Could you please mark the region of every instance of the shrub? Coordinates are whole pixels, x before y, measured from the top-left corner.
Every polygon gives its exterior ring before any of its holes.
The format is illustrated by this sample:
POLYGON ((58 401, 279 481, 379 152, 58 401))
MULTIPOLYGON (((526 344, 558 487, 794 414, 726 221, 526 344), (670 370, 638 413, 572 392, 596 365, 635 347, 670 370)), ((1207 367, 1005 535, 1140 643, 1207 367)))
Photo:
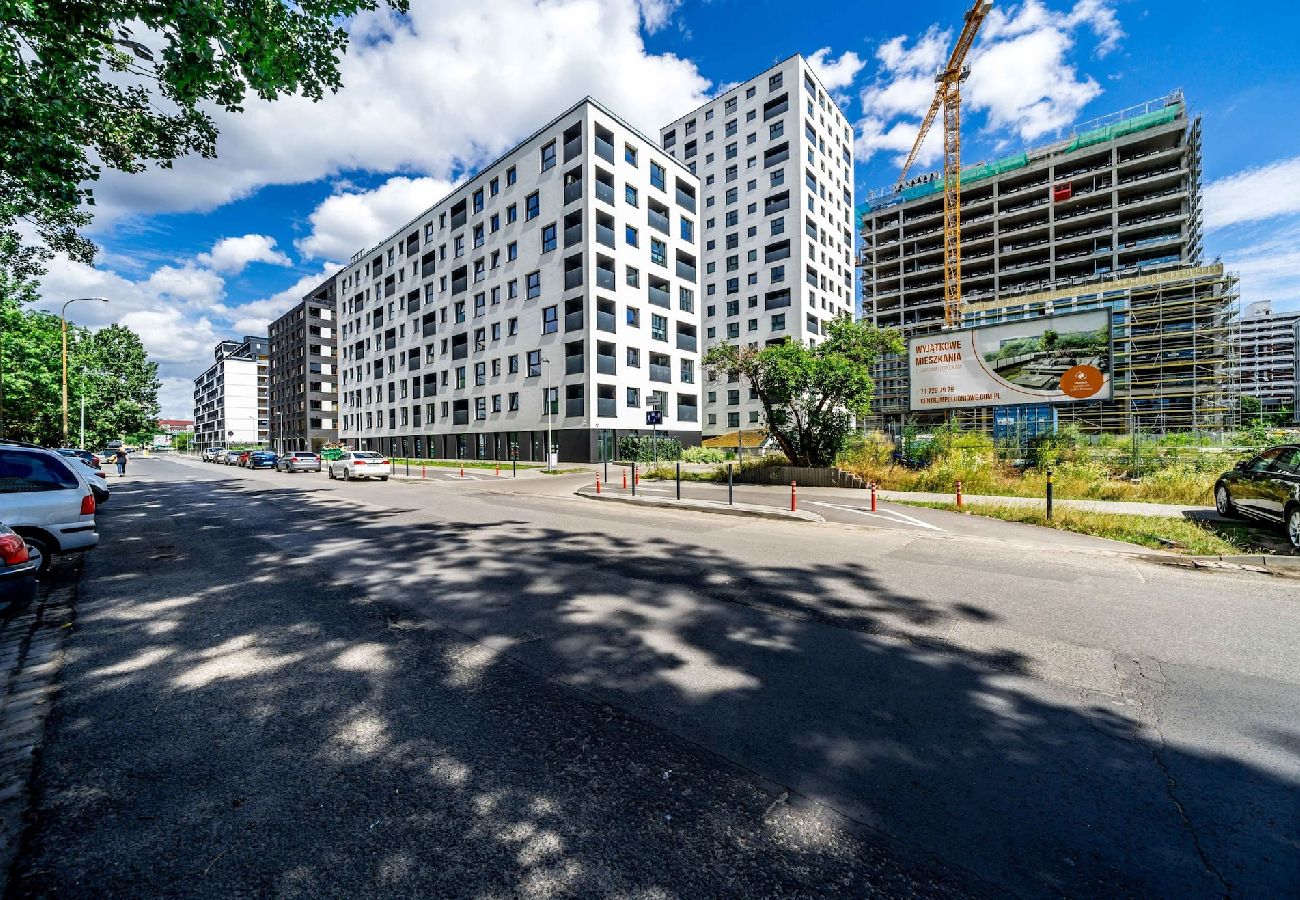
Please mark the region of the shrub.
POLYGON ((660 461, 674 461, 681 458, 683 450, 681 443, 677 438, 669 436, 660 436, 656 439, 651 435, 626 435, 620 439, 618 447, 618 458, 625 461, 648 462, 656 459, 660 461))
POLYGON ((727 454, 719 448, 693 446, 685 449, 680 456, 683 462, 715 464, 724 462, 727 458, 727 454))

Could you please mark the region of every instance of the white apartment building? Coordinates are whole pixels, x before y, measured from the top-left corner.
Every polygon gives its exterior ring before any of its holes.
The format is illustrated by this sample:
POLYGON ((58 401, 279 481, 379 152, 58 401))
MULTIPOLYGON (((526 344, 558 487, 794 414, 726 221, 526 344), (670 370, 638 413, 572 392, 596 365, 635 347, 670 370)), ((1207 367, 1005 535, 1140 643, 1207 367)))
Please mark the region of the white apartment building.
POLYGON ((586 97, 375 247, 357 254, 336 277, 340 352, 340 439, 347 445, 397 456, 486 459, 544 460, 548 422, 561 460, 591 461, 612 457, 621 435, 648 432, 646 411, 658 407, 664 419, 659 431, 693 445, 699 442, 700 352, 698 181, 687 169, 601 104, 586 97))
POLYGON ((221 341, 214 350, 215 363, 195 380, 194 399, 194 419, 195 445, 202 450, 213 446, 266 445, 269 439, 268 414, 268 338, 247 336, 240 340, 221 341))
MULTIPOLYGON (((699 177, 702 195, 702 307, 705 348, 724 341, 753 347, 790 338, 814 344, 830 318, 854 315, 853 133, 849 124, 802 55, 792 56, 661 129, 661 145, 699 177)), ((707 438, 741 428, 761 427, 761 407, 748 385, 706 383, 703 433, 707 438)))
POLYGON ((1253 302, 1247 305, 1238 324, 1237 389, 1240 396, 1257 398, 1265 411, 1274 412, 1294 403, 1297 389, 1296 368, 1296 329, 1300 327, 1300 311, 1274 311, 1269 300, 1253 302))

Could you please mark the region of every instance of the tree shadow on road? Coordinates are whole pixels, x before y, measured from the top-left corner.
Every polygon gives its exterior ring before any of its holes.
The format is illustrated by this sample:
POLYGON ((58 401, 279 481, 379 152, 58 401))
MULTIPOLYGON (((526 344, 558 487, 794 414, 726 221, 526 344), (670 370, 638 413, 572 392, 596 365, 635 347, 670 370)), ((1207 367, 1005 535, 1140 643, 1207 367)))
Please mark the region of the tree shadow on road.
POLYGON ((259 495, 234 482, 194 487, 162 481, 132 485, 104 516, 105 546, 91 557, 50 742, 40 768, 37 821, 13 885, 16 894, 184 893, 749 896, 1015 890, 1022 893, 1294 893, 1300 883, 1293 779, 1173 745, 1134 720, 1162 691, 1154 676, 1119 673, 1116 693, 1096 695, 1085 713, 1031 678, 1023 655, 997 647, 977 650, 932 636, 937 624, 976 617, 970 604, 942 607, 887 587, 868 563, 813 564, 785 558, 760 567, 698 548, 686 537, 623 537, 502 516, 466 523, 437 516, 418 524, 297 488, 259 495))

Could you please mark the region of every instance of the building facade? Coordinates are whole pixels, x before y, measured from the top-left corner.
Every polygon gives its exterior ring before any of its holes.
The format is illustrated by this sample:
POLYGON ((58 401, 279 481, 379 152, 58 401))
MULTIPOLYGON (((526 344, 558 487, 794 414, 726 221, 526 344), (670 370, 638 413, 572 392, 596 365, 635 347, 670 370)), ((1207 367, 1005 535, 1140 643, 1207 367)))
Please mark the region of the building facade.
POLYGON ((341 438, 347 445, 397 456, 545 460, 548 427, 560 458, 577 462, 611 458, 623 434, 648 433, 647 410, 662 412, 660 431, 692 445, 700 440, 699 179, 600 103, 586 97, 381 243, 359 254, 337 276, 340 346, 341 438))
MULTIPOLYGON (((853 315, 853 137, 851 127, 806 60, 796 54, 661 129, 661 145, 700 179, 702 195, 702 311, 705 348, 723 342, 756 347, 790 338, 815 343, 830 318, 853 315)), ((706 384, 703 434, 713 436, 739 429, 761 427, 761 406, 750 388, 738 382, 706 384)))
POLYGON ((215 446, 254 445, 265 446, 269 444, 268 407, 268 341, 266 337, 247 336, 240 340, 221 341, 214 350, 215 363, 195 380, 194 401, 194 445, 198 450, 215 446))
MULTIPOLYGON (((1093 297, 1116 289, 1115 297, 1128 296, 1112 284, 1188 268, 1168 283, 1210 285, 1197 271, 1202 259, 1200 195, 1200 119, 1189 116, 1182 93, 1175 93, 1075 128, 1069 138, 992 162, 962 169, 962 294, 966 310, 1005 309, 1012 315, 1036 305, 1025 298, 1047 295, 1093 297)), ((901 188, 873 192, 861 210, 863 318, 878 326, 898 328, 905 338, 937 332, 943 328, 943 181, 934 174, 913 179, 901 188)), ((1203 315, 1219 323, 1196 350, 1211 353, 1206 365, 1228 378, 1221 366, 1233 353, 1224 343, 1231 331, 1218 298, 1208 306, 1180 301, 1178 291, 1160 290, 1142 297, 1168 298, 1170 306, 1158 311, 1159 329, 1170 336, 1204 325, 1203 315)), ((876 424, 897 425, 909 416, 906 357, 883 359, 876 371, 876 424)), ((1199 379, 1195 395, 1153 397, 1156 420, 1169 423, 1196 421, 1203 407, 1226 409, 1220 390, 1199 379)), ((1116 351, 1116 389, 1121 381, 1159 383, 1160 372, 1124 372, 1130 358, 1116 351)), ((1226 303, 1236 304, 1235 281, 1221 272, 1209 292, 1226 303)), ((1085 418, 1122 429, 1128 418, 1117 409, 1085 418)), ((964 315, 963 324, 989 322, 990 314, 964 315)), ((1065 415, 1074 415, 1097 404, 1080 404, 1065 415)), ((1167 356, 1172 366, 1187 362, 1182 356, 1167 356)), ((1169 383, 1179 383, 1183 376, 1170 370, 1169 383)))
POLYGON ((271 324, 269 331, 269 418, 272 444, 276 451, 303 450, 317 451, 338 441, 338 360, 336 318, 337 280, 331 277, 304 297, 302 301, 271 324))
POLYGON ((1295 410, 1296 378, 1296 331, 1300 324, 1300 311, 1274 312, 1270 301, 1256 301, 1245 308, 1238 327, 1238 345, 1237 389, 1242 397, 1259 399, 1263 412, 1277 412, 1287 406, 1295 410))

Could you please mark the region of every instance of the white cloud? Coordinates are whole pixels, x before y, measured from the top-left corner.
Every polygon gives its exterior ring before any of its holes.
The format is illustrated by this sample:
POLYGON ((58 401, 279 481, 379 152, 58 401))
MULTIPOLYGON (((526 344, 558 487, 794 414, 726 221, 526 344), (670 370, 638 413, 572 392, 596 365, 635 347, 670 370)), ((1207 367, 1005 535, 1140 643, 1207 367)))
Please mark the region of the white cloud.
POLYGON ((1300 212, 1300 155, 1240 172, 1212 181, 1205 187, 1202 198, 1206 229, 1210 231, 1228 226, 1267 219, 1300 212))
MULTIPOLYGON (((1088 29, 1096 36, 1098 56, 1111 51, 1123 36, 1111 0, 1079 0, 1065 12, 1049 9, 1039 0, 1028 0, 1019 6, 997 7, 990 13, 967 59, 972 71, 962 91, 964 115, 983 112, 986 131, 1012 135, 1021 142, 1037 139, 1073 123, 1086 105, 1102 93, 1095 79, 1081 74, 1070 60, 1080 30, 1088 29)), ((876 53, 877 77, 861 94, 864 116, 858 126, 857 157, 865 162, 878 152, 893 152, 895 164, 902 165, 935 93, 934 73, 946 63, 956 33, 933 25, 918 37, 897 36, 881 44, 876 53)), ((941 123, 937 121, 917 160, 923 167, 934 163, 942 154, 941 123)))
POLYGON ((241 237, 228 237, 218 241, 209 253, 201 253, 196 257, 196 261, 219 272, 230 274, 238 274, 248 265, 255 262, 284 266, 290 265, 291 261, 285 254, 276 249, 276 239, 265 235, 255 234, 248 234, 241 237))
POLYGON ((846 51, 836 61, 830 58, 831 49, 823 46, 807 59, 826 90, 833 92, 851 86, 855 78, 865 65, 864 61, 853 51, 846 51))
POLYGON ((343 261, 356 252, 367 249, 422 212, 450 191, 452 183, 440 179, 397 176, 389 179, 382 185, 369 191, 335 193, 320 204, 309 216, 311 232, 294 243, 298 250, 305 258, 320 258, 343 261))
POLYGON ((108 172, 96 188, 98 220, 101 226, 121 217, 171 211, 208 210, 247 195, 265 185, 304 183, 352 171, 416 174, 447 181, 489 161, 585 95, 594 95, 648 133, 704 101, 709 85, 690 60, 646 51, 641 28, 662 27, 676 4, 662 0, 498 0, 485 4, 467 4, 454 0, 424 0, 401 19, 380 10, 360 14, 351 22, 352 44, 340 63, 344 90, 315 104, 298 97, 267 103, 250 97, 242 114, 216 114, 221 133, 216 159, 186 157, 170 168, 134 175, 108 172))
POLYGON ((672 16, 681 5, 682 0, 638 0, 643 23, 647 32, 654 33, 662 29, 670 20, 672 16))
POLYGON ((1240 275, 1240 295, 1244 304, 1261 300, 1271 301, 1275 310, 1300 308, 1300 215, 1295 215, 1281 226, 1268 229, 1269 236, 1261 237, 1237 249, 1225 249, 1222 253, 1224 266, 1240 275))

